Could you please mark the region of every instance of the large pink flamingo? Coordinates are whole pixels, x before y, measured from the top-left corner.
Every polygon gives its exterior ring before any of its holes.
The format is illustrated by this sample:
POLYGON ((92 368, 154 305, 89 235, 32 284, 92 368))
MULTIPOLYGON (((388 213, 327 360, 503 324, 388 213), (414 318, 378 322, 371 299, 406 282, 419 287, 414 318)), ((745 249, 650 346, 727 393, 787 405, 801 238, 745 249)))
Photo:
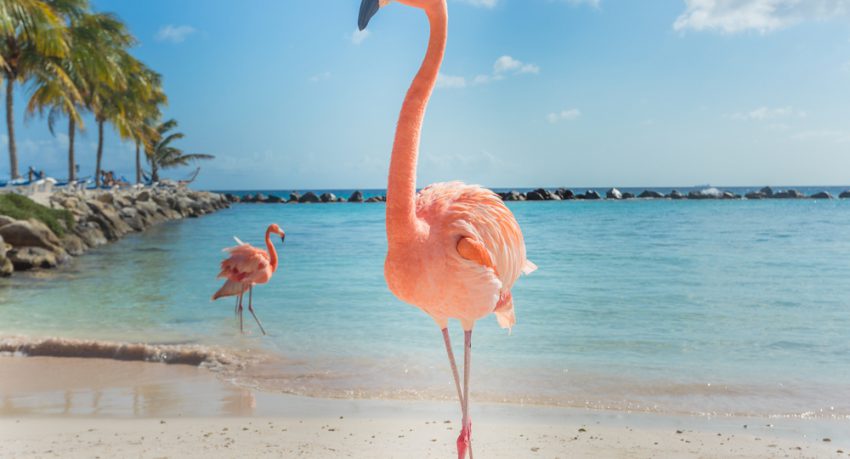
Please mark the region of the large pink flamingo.
MULTIPOLYGON (((469 392, 471 337, 475 321, 493 312, 502 328, 510 328, 515 322, 514 306, 510 289, 521 273, 530 273, 537 267, 527 260, 523 236, 513 215, 496 194, 481 187, 455 182, 432 184, 417 194, 415 181, 421 128, 427 105, 434 88, 446 47, 448 18, 446 0, 397 0, 403 4, 425 10, 431 29, 426 56, 406 95, 399 117, 390 164, 386 216, 388 251, 385 263, 385 276, 389 289, 400 299, 418 307, 431 316, 441 329, 463 414, 462 429, 457 441, 458 457, 463 459, 468 449, 471 458, 471 421, 469 415, 469 392), (459 319, 465 332, 463 392, 460 383, 447 328, 448 318, 459 319)), ((377 11, 391 0, 362 0, 358 26, 362 31, 377 11)))
POLYGON ((266 333, 252 306, 252 291, 254 285, 268 283, 278 266, 278 257, 275 248, 270 239, 272 233, 280 235, 282 243, 285 239, 285 232, 276 224, 272 224, 266 229, 265 240, 268 252, 243 242, 236 238, 238 245, 223 250, 231 255, 221 262, 221 270, 217 278, 224 278, 228 279, 220 289, 213 295, 212 300, 227 296, 237 296, 236 312, 239 316, 240 326, 240 331, 243 331, 243 309, 242 302, 244 293, 247 289, 249 296, 249 302, 248 309, 257 322, 263 334, 266 333))

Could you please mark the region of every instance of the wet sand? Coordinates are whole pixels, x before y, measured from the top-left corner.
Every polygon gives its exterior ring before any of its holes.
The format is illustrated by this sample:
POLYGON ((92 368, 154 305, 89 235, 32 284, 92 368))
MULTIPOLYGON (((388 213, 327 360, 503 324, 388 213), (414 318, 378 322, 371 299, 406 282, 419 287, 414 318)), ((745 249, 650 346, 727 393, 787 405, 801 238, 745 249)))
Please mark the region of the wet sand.
MULTIPOLYGON (((0 356, 0 457, 291 457, 453 457, 460 415, 458 403, 419 401, 353 400, 329 400, 262 392, 227 384, 205 369, 185 365, 72 358, 0 356)), ((501 404, 472 404, 473 442, 477 458, 508 457, 629 457, 850 457, 850 421, 742 418, 713 418, 555 408, 501 404)))

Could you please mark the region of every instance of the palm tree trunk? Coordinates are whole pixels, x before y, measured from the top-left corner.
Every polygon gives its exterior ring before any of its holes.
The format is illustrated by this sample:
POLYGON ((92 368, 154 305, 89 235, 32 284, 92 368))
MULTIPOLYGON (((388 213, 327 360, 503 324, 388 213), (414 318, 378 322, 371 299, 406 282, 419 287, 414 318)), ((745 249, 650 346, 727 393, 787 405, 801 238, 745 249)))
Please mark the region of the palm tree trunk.
POLYGON ((158 169, 157 165, 155 161, 151 161, 151 182, 154 183, 159 181, 158 170, 158 169))
POLYGON ((14 82, 15 78, 8 74, 5 75, 6 79, 6 114, 8 134, 8 139, 10 163, 10 174, 12 179, 16 179, 20 177, 18 166, 18 160, 15 140, 14 123, 13 98, 14 82))
POLYGON ((96 160, 95 183, 99 187, 101 183, 101 168, 103 149, 103 136, 104 120, 98 120, 98 142, 96 160))
POLYGON ((140 143, 137 139, 136 142, 136 184, 140 184, 142 182, 141 171, 140 143))
POLYGON ((69 129, 68 136, 69 140, 68 161, 69 161, 68 168, 68 182, 76 180, 75 155, 74 147, 75 137, 75 129, 76 131, 75 121, 73 117, 69 117, 69 129))

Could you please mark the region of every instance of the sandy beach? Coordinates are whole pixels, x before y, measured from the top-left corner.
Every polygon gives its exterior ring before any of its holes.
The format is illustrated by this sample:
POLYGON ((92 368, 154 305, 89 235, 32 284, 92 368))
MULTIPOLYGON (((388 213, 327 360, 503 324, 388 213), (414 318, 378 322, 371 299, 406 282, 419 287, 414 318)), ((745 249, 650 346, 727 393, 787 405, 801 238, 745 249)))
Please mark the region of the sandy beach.
MULTIPOLYGON (((319 399, 255 391, 222 382, 209 371, 192 366, 93 359, 7 356, 0 358, 0 457, 363 457, 453 457, 458 426, 458 406, 445 402, 319 399)), ((847 421, 784 419, 681 417, 651 414, 597 411, 502 404, 473 404, 474 451, 479 458, 506 457, 608 457, 615 458, 666 457, 836 457, 850 454, 850 437, 847 421)))

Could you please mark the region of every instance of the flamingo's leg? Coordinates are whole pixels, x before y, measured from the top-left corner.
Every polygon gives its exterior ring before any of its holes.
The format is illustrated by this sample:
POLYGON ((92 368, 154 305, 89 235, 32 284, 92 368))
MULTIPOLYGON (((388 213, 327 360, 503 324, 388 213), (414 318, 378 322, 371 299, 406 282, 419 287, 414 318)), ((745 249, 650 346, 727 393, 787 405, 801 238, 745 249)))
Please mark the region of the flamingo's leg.
POLYGON ((466 451, 468 450, 470 459, 473 459, 471 443, 471 420, 469 416, 469 386, 471 355, 471 342, 472 330, 465 331, 464 356, 464 377, 463 412, 462 427, 460 435, 457 440, 458 452, 459 459, 464 459, 466 451))
POLYGON ((243 310, 243 306, 242 306, 244 291, 240 292, 239 297, 237 311, 239 318, 240 329, 240 333, 244 333, 243 324, 243 316, 242 314, 243 310))
POLYGON ((459 374, 456 363, 453 351, 451 345, 450 337, 447 328, 443 328, 442 332, 451 368, 453 375, 456 388, 461 406, 462 410, 465 404, 464 398, 463 394, 461 390, 459 374))
POLYGON ((248 309, 249 311, 255 319, 259 326, 264 336, 266 333, 260 321, 256 315, 253 309, 252 304, 252 287, 253 289, 252 285, 249 289, 249 304, 248 309))

